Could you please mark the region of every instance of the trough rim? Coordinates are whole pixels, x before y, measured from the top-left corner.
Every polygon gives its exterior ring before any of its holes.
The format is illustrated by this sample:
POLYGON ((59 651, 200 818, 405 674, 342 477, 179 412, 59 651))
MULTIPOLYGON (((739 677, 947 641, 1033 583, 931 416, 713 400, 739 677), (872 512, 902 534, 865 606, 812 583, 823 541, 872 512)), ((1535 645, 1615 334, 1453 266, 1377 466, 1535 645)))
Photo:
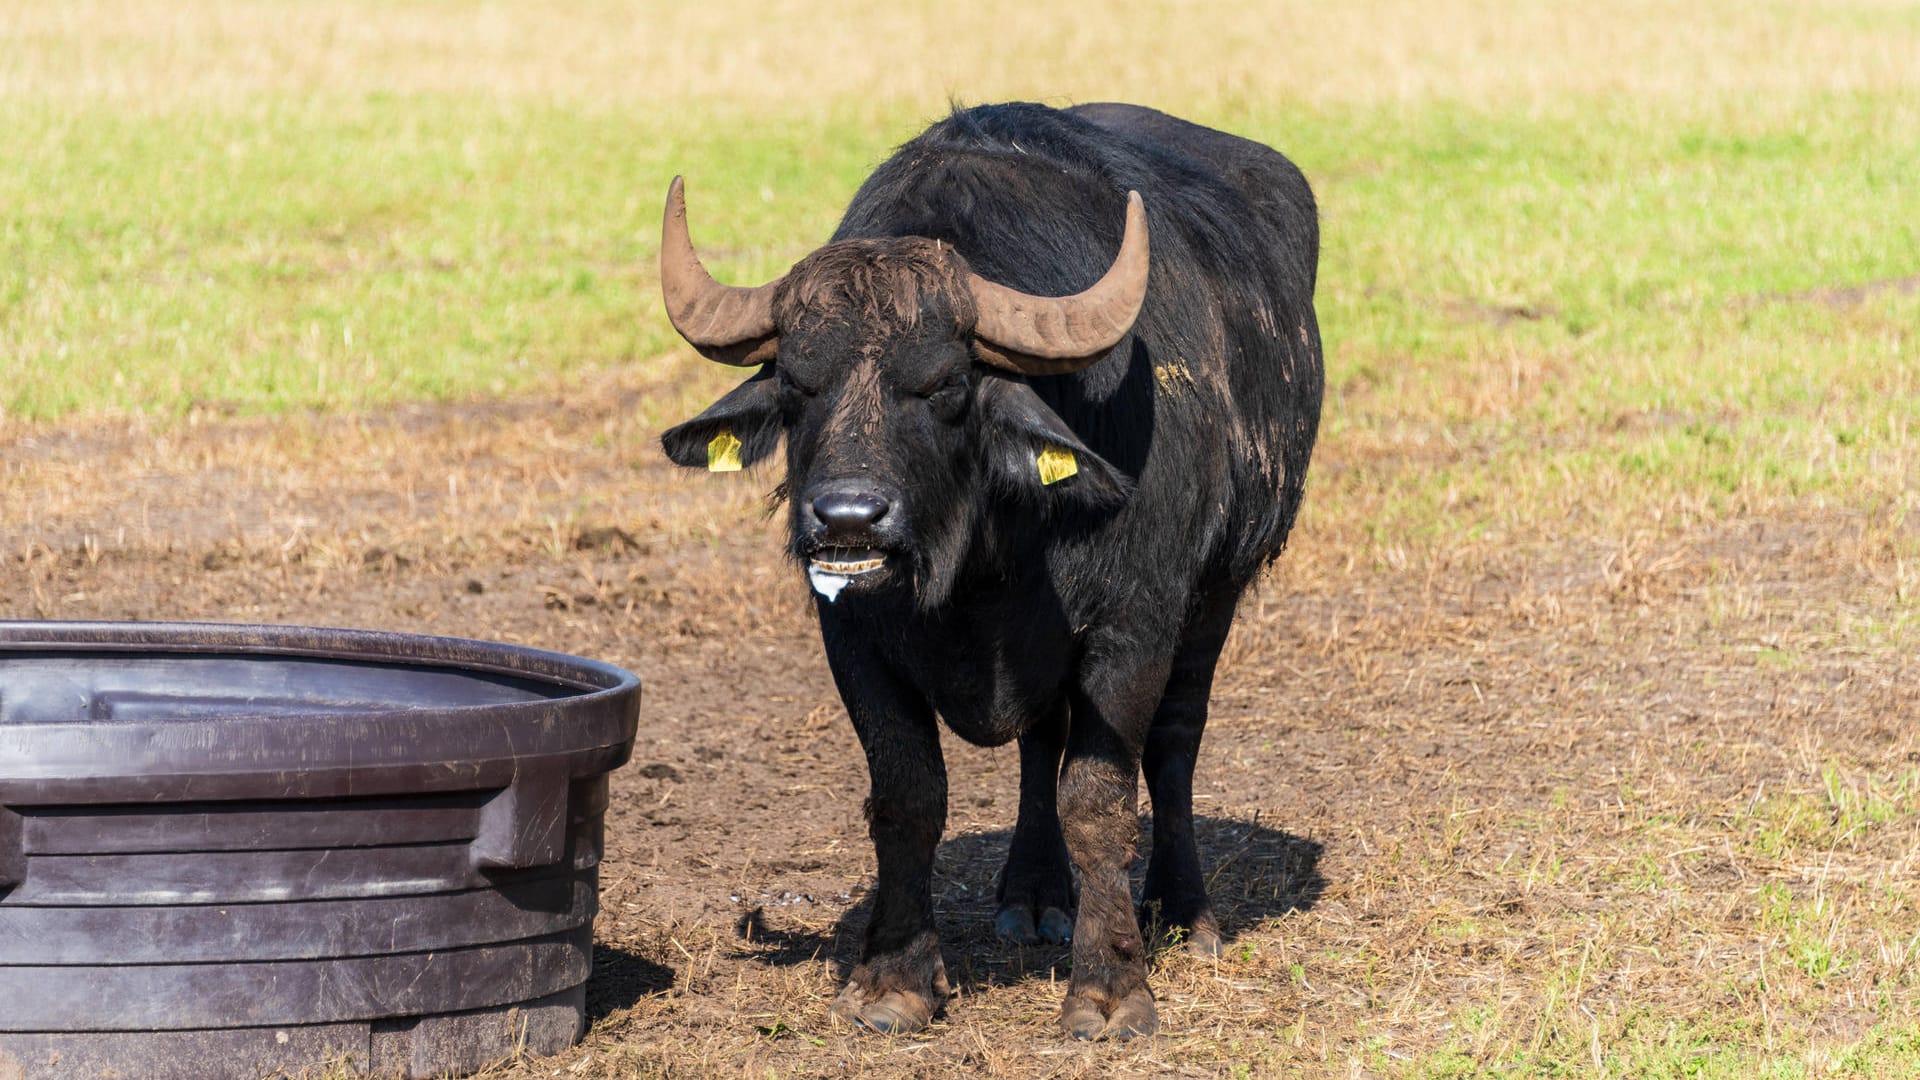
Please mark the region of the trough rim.
POLYGON ((456 637, 346 628, 205 622, 0 621, 0 663, 10 655, 70 652, 281 658, 399 665, 516 677, 570 691, 551 699, 474 705, 376 706, 351 714, 282 710, 259 716, 147 721, 0 722, 0 806, 197 799, 320 798, 502 787, 529 771, 556 771, 577 779, 608 772, 627 761, 636 734, 642 683, 631 671, 601 661, 526 646, 456 637), (354 752, 329 756, 324 749, 350 743, 354 752))

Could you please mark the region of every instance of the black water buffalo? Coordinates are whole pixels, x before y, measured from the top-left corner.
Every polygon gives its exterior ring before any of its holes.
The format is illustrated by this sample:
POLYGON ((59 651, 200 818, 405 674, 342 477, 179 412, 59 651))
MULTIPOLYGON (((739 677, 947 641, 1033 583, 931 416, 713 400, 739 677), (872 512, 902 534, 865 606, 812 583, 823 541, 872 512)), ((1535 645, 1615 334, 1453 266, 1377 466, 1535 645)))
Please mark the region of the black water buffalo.
POLYGON ((834 1004, 835 1014, 883 1032, 924 1026, 948 992, 930 898, 931 863, 946 820, 947 785, 935 716, 975 745, 1019 742, 1022 798, 998 897, 997 930, 1016 941, 1072 941, 1072 978, 1060 1021, 1073 1036, 1126 1038, 1157 1029, 1139 920, 1155 913, 1201 949, 1219 948, 1191 826, 1191 786, 1213 675, 1239 596, 1283 547, 1299 505, 1321 406, 1324 374, 1313 301, 1318 251, 1316 205, 1302 173, 1272 149, 1138 106, 1010 104, 959 110, 901 148, 860 187, 832 239, 771 284, 746 289, 715 284, 693 254, 679 179, 669 191, 660 268, 667 310, 677 331, 708 358, 759 370, 695 419, 664 433, 665 453, 680 465, 730 471, 764 458, 785 434, 792 554, 812 580, 827 659, 868 760, 878 881, 862 959, 834 1004), (1153 806, 1152 852, 1139 913, 1130 894, 1138 777, 1143 767, 1153 806))

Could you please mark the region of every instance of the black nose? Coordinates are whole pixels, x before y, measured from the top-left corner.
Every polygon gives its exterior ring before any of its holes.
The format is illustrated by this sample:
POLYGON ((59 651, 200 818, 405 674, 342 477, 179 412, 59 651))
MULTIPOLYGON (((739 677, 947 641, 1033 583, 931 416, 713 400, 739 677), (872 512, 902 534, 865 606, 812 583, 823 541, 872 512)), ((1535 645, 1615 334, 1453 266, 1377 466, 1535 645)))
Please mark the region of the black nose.
POLYGON ((854 530, 872 526, 886 514, 890 505, 887 500, 873 493, 836 491, 824 494, 813 500, 812 507, 817 518, 831 530, 854 530))

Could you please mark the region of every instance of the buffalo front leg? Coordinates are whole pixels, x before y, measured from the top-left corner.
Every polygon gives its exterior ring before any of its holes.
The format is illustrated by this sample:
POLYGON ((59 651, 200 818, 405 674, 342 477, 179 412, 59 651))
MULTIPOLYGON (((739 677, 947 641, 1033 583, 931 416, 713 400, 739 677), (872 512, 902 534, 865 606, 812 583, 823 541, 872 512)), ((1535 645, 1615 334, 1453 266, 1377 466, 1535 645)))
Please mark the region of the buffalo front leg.
POLYGON ((1073 1037, 1126 1039, 1155 1032, 1159 1023, 1147 979, 1145 950, 1131 895, 1129 872, 1135 853, 1137 788, 1142 742, 1167 674, 1164 663, 1106 675, 1073 697, 1068 741, 1058 796, 1065 842, 1079 874, 1080 892, 1073 944, 1073 974, 1061 1016, 1062 1025, 1073 1037))
POLYGON ((995 928, 1000 937, 1019 944, 1062 943, 1072 939, 1073 886, 1068 853, 1061 830, 1057 796, 1059 772, 1066 734, 1067 705, 1063 699, 1047 710, 1035 726, 1020 737, 1020 803, 1008 857, 1000 878, 995 928))
POLYGON ((1192 780, 1205 723, 1215 668, 1231 624, 1237 595, 1226 594, 1210 598, 1187 627, 1144 746, 1143 767, 1153 809, 1152 849, 1142 899, 1142 920, 1185 932, 1189 950, 1205 956, 1218 955, 1222 936, 1207 896, 1194 835, 1192 813, 1192 780))
POLYGON ((868 762, 871 790, 864 809, 876 855, 878 879, 861 959, 831 1007, 832 1014, 863 1028, 883 1033, 909 1032, 926 1026, 950 991, 932 915, 931 872, 935 849, 943 831, 947 805, 947 783, 934 714, 925 699, 879 663, 842 662, 829 641, 829 659, 868 762))

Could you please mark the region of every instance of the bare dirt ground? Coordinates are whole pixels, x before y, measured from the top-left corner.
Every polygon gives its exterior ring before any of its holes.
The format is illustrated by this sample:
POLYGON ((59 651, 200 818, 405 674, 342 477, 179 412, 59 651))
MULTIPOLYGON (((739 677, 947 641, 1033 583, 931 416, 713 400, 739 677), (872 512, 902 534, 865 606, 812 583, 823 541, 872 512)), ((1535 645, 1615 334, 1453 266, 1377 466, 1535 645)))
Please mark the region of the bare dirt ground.
POLYGON ((1842 1063, 1920 1007, 1915 908, 1920 666, 1890 629, 1911 618, 1910 570, 1880 524, 1831 510, 1780 510, 1606 542, 1550 531, 1511 545, 1408 545, 1385 558, 1356 555, 1354 512, 1316 498, 1342 470, 1422 467, 1363 460, 1338 440, 1323 445, 1294 547, 1243 611, 1221 676, 1197 782, 1202 841, 1231 945, 1218 963, 1161 953, 1154 977, 1165 1033, 1129 1047, 1069 1043, 1053 1025, 1067 962, 1062 950, 1006 947, 991 936, 993 883, 1015 808, 1016 756, 949 743, 953 806, 936 873, 941 931, 958 992, 932 1030, 911 1038, 855 1037, 828 1020, 838 964, 853 956, 873 866, 860 812, 865 768, 825 670, 802 581, 779 557, 781 521, 764 513, 773 474, 719 477, 673 471, 632 416, 648 388, 617 376, 563 399, 401 409, 365 417, 228 418, 0 431, 0 616, 28 618, 181 618, 364 626, 492 638, 581 653, 633 668, 646 686, 634 762, 615 776, 588 1037, 561 1057, 503 1063, 496 1076, 1384 1074, 1498 1067, 1601 1075, 1650 1061, 1842 1063))

